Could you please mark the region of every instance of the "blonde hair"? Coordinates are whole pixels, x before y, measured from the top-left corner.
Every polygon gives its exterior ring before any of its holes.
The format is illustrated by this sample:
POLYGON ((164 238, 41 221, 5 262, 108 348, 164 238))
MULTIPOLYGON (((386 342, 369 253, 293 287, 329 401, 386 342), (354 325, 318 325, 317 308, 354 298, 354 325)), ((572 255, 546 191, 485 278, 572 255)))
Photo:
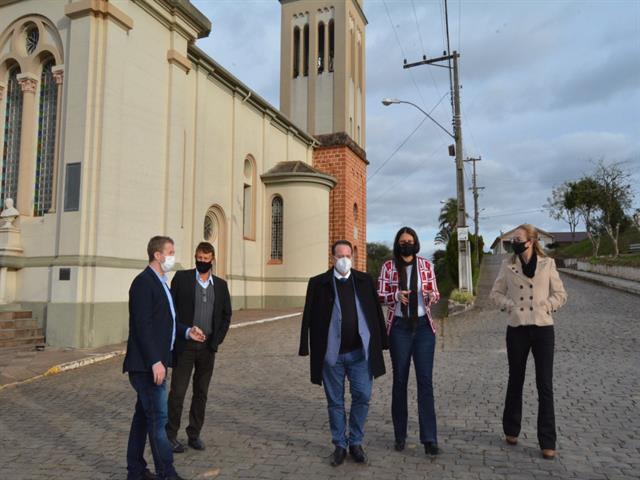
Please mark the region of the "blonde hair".
MULTIPOLYGON (((539 240, 539 233, 537 229, 533 225, 529 224, 521 224, 513 230, 515 231, 520 230, 524 230, 526 233, 526 241, 532 241, 534 250, 536 254, 540 257, 547 257, 540 245, 539 240)), ((514 254, 512 260, 514 263, 517 257, 518 256, 514 254)))

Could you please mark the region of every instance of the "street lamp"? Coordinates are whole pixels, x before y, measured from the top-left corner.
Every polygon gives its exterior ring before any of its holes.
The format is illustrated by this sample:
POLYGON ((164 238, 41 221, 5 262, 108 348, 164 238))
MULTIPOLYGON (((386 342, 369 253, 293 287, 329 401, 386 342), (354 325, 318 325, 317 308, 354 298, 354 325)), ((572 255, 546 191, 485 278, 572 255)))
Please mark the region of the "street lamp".
MULTIPOLYGON (((387 106, 394 104, 407 104, 413 106, 421 112, 448 135, 455 140, 456 174, 456 184, 458 207, 458 266, 459 290, 472 293, 473 289, 472 280, 471 258, 465 207, 462 150, 462 138, 460 125, 459 104, 459 98, 457 92, 455 98, 454 129, 454 133, 450 132, 421 107, 411 102, 392 98, 386 98, 382 100, 382 105, 387 106)), ((457 60, 457 55, 454 51, 454 92, 458 91, 457 60)))
POLYGON ((406 104, 411 105, 421 111, 425 116, 431 120, 438 126, 448 135, 455 140, 455 135, 449 131, 436 120, 426 111, 416 104, 411 102, 402 100, 389 98, 382 99, 382 105, 387 106, 394 104, 406 104))

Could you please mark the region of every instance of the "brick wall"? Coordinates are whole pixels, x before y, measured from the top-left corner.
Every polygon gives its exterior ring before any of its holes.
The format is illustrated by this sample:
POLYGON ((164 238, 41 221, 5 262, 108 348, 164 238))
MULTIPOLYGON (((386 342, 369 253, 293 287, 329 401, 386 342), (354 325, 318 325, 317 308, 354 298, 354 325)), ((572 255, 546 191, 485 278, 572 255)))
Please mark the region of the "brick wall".
MULTIPOLYGON (((314 153, 314 168, 333 176, 337 181, 337 185, 332 191, 330 197, 330 211, 329 246, 339 239, 349 240, 354 246, 354 268, 366 272, 366 187, 367 161, 363 156, 364 152, 359 149, 358 153, 346 143, 337 145, 328 145, 317 147, 314 153), (357 215, 354 215, 354 205, 357 205, 357 215)), ((331 251, 329 251, 329 263, 331 263, 331 251)))

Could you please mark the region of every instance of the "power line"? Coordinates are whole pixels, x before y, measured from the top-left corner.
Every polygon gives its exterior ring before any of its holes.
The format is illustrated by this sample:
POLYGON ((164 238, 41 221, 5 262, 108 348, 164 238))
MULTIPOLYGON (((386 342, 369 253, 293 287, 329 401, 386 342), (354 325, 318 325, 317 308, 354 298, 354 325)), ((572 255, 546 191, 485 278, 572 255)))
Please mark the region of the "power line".
MULTIPOLYGON (((389 191, 398 185, 398 183, 402 182, 411 176, 414 175, 428 165, 428 163, 426 160, 420 167, 412 171, 408 174, 401 178, 397 181, 392 183, 388 188, 383 191, 377 196, 369 200, 370 204, 381 198, 389 191)), ((443 141, 438 145, 431 151, 426 156, 427 159, 433 155, 437 150, 444 147, 445 142, 443 141)))
POLYGON ((480 217, 483 219, 487 219, 501 217, 514 215, 527 213, 544 212, 544 208, 537 208, 539 209, 526 210, 516 211, 499 214, 493 215, 487 215, 480 217))
POLYGON ((412 9, 415 22, 422 50, 423 55, 426 55, 426 51, 421 33, 421 31, 419 25, 415 8, 414 2, 415 1, 411 0, 412 9))
MULTIPOLYGON (((426 58, 426 49, 425 49, 422 35, 418 20, 414 2, 415 1, 411 0, 413 14, 422 50, 423 58, 426 58)), ((434 87, 438 95, 440 95, 440 90, 431 70, 429 68, 428 72, 434 87)))
MULTIPOLYGON (((422 120, 416 127, 398 146, 391 154, 367 179, 370 180, 384 167, 407 142, 417 131, 428 118, 425 116, 422 120)), ((440 99, 432 108, 429 112, 430 114, 435 110, 445 97, 446 97, 447 93, 445 93, 440 99)))
MULTIPOLYGON (((391 16, 386 2, 387 1, 383 0, 383 4, 388 18, 391 26, 394 32, 396 40, 400 48, 401 52, 403 56, 403 60, 406 61, 407 56, 400 40, 400 38, 391 16)), ((414 77, 412 72, 410 72, 410 76, 413 83, 422 101, 422 105, 426 107, 426 102, 418 85, 414 77)))
POLYGON ((419 123, 413 131, 402 141, 385 161, 368 177, 368 181, 372 179, 395 155, 408 141, 420 128, 429 117, 424 117, 419 123))

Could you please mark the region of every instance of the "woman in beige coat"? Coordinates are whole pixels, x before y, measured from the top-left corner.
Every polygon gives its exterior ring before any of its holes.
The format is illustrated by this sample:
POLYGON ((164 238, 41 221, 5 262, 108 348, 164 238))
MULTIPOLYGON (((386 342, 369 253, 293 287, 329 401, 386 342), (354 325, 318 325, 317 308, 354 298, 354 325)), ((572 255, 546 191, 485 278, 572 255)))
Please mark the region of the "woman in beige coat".
POLYGON ((528 354, 530 350, 534 356, 538 396, 538 417, 537 421, 538 441, 544 458, 551 459, 555 457, 556 437, 553 395, 553 380, 554 332, 552 314, 566 302, 567 296, 553 259, 546 257, 538 242, 538 232, 532 225, 524 224, 517 228, 512 239, 514 255, 503 262, 490 295, 492 300, 509 315, 506 339, 509 375, 503 418, 503 427, 507 444, 516 445, 521 426, 523 387, 528 354))

